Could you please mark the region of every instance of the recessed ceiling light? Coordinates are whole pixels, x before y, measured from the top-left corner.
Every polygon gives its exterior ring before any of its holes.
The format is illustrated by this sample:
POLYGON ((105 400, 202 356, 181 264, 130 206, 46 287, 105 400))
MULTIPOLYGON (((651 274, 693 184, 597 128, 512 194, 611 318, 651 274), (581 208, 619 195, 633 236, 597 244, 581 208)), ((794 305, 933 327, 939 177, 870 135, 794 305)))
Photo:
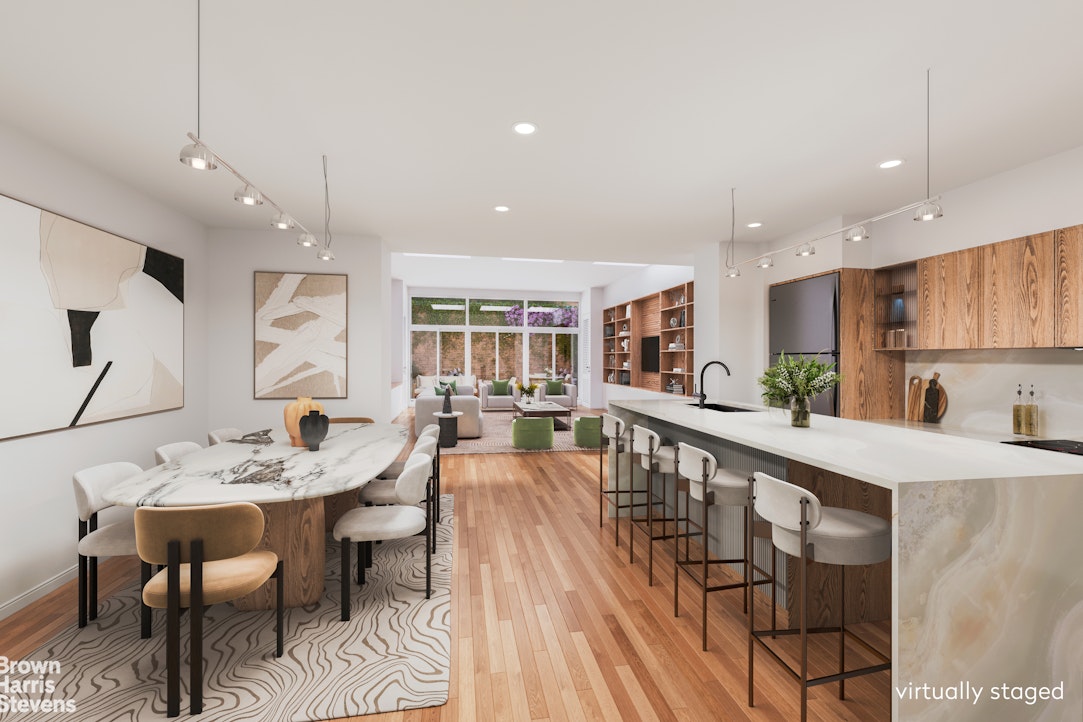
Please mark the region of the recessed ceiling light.
POLYGON ((882 169, 890 169, 895 168, 903 164, 904 161, 900 159, 892 159, 880 163, 878 167, 882 169))
POLYGON ((756 222, 751 222, 747 224, 748 229, 749 228, 758 228, 762 227, 763 223, 762 222, 754 221, 756 222))
POLYGON ((493 210, 500 213, 506 213, 511 209, 507 206, 503 205, 496 205, 493 210))
POLYGON ((513 130, 517 133, 523 135, 530 135, 536 132, 537 127, 534 123, 522 121, 524 122, 518 122, 513 125, 513 130))

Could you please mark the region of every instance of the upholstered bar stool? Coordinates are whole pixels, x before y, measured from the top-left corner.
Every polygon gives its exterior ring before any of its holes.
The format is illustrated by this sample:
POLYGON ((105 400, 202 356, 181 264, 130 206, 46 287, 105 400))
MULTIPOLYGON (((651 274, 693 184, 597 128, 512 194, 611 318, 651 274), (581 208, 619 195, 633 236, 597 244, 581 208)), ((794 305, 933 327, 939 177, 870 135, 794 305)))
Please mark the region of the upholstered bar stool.
MULTIPOLYGON (((620 490, 620 463, 621 453, 631 449, 631 441, 630 434, 622 420, 614 415, 603 412, 599 448, 599 527, 603 526, 606 504, 615 509, 615 543, 619 547, 620 509, 631 508, 630 495, 628 504, 622 504, 620 495, 627 492, 620 490), (616 478, 611 480, 613 488, 606 489, 603 468, 607 450, 611 445, 614 449, 616 478)), ((629 453, 629 492, 631 489, 631 457, 629 453)))
POLYGON ((676 521, 675 517, 668 514, 665 507, 666 501, 667 475, 676 475, 676 446, 662 444, 660 436, 655 432, 643 426, 633 425, 631 432, 633 454, 639 454, 641 466, 647 471, 646 508, 646 516, 640 517, 632 516, 629 537, 629 563, 634 561, 633 551, 635 532, 637 528, 645 533, 648 545, 647 557, 648 561, 648 584, 653 587, 653 549, 655 541, 674 538, 673 534, 668 533, 667 524, 676 521), (654 477, 655 472, 662 474, 662 484, 661 495, 655 494, 654 477), (656 518, 655 510, 661 506, 661 515, 656 518), (660 524, 660 529, 656 531, 655 523, 660 524))
MULTIPOLYGON (((676 518, 674 572, 674 617, 679 616, 679 573, 683 570, 700 588, 701 598, 702 649, 707 650, 707 596, 709 592, 749 587, 751 547, 747 534, 750 523, 750 485, 746 475, 718 467, 713 454, 679 441, 677 448, 677 471, 673 497, 673 509, 676 518), (744 507, 743 556, 739 558, 721 559, 710 559, 708 521, 710 507, 715 505, 744 507), (711 585, 710 566, 719 564, 742 564, 744 581, 711 585), (691 537, 699 537, 701 546, 700 558, 692 558, 688 544, 691 537), (700 502, 701 511, 699 521, 690 519, 690 504, 692 500, 700 502), (678 491, 686 492, 684 518, 680 516, 678 491), (683 536, 685 541, 683 557, 680 548, 680 540, 683 536), (680 532, 681 520, 684 524, 684 531, 680 532)), ((744 612, 748 610, 748 594, 743 596, 744 612)))
POLYGON ((806 721, 808 687, 839 681, 839 699, 845 699, 845 679, 891 669, 890 658, 847 629, 845 623, 845 566, 875 564, 891 558, 891 527, 887 520, 864 512, 836 507, 823 507, 816 496, 810 491, 760 472, 755 472, 754 510, 771 524, 773 546, 798 559, 797 598, 799 605, 799 628, 755 630, 753 610, 749 615, 748 669, 749 679, 749 707, 754 706, 754 643, 759 643, 801 686, 801 721, 806 721), (807 628, 807 563, 812 561, 841 566, 839 627, 807 628), (835 632, 839 635, 839 673, 809 679, 808 674, 808 634, 835 632), (800 670, 794 670, 769 645, 764 638, 800 634, 800 670), (846 671, 845 666, 845 644, 847 635, 880 659, 882 663, 846 671))

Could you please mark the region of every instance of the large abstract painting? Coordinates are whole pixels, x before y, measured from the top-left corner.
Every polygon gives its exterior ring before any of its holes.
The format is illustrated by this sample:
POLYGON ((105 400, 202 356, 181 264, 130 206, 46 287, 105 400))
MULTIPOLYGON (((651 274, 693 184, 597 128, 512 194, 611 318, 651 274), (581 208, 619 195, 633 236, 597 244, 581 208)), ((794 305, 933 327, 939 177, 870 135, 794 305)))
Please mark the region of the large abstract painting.
POLYGON ((0 415, 0 439, 179 408, 183 406, 184 260, 144 245, 0 195, 0 233, 4 258, 0 266, 0 333, 4 341, 0 362, 0 386, 7 413, 0 415))
POLYGON ((347 398, 347 275, 307 274, 256 271, 254 285, 254 305, 255 313, 254 396, 258 399, 278 399, 305 396, 317 398, 347 398))

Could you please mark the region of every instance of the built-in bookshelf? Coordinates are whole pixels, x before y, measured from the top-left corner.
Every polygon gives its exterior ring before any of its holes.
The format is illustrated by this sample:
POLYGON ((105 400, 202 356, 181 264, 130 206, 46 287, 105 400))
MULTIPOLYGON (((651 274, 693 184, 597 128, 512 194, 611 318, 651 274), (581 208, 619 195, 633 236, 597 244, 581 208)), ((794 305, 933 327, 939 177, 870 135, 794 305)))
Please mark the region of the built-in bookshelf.
POLYGON ((603 310, 603 368, 604 382, 684 395, 692 393, 694 352, 694 283, 691 281, 603 310), (655 365, 643 363, 644 340, 657 337, 658 353, 657 371, 651 370, 655 365))

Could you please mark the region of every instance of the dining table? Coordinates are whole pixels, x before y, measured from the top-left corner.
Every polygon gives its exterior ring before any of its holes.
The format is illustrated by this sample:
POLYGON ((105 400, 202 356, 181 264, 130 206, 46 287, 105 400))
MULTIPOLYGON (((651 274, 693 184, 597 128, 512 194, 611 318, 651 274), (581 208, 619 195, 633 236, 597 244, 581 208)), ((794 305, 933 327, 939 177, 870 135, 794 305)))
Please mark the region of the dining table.
MULTIPOLYGON (((285 429, 267 429, 192 452, 176 460, 155 466, 109 489, 103 496, 107 502, 123 506, 192 506, 244 501, 258 504, 265 514, 265 532, 258 548, 275 552, 283 560, 285 606, 304 606, 317 603, 323 594, 325 574, 325 534, 335 521, 329 514, 341 514, 344 506, 355 506, 357 492, 395 461, 408 441, 409 430, 398 424, 367 423, 363 424, 331 424, 327 436, 316 450, 292 446, 285 429)), ((261 588, 233 603, 240 609, 274 608, 275 600, 272 580, 261 588)))

